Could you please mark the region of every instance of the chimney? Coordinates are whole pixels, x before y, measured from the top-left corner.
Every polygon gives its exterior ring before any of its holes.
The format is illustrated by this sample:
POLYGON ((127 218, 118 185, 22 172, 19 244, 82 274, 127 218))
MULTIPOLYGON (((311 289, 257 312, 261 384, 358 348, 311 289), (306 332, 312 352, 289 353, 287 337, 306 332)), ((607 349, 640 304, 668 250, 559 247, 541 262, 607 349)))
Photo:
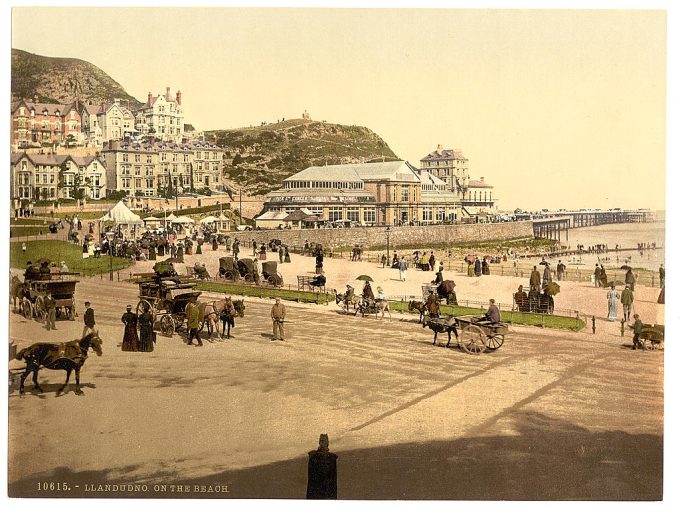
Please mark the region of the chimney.
POLYGON ((181 105, 181 92, 179 89, 176 94, 176 101, 178 105, 181 105))
POLYGON ((170 87, 168 86, 166 86, 166 101, 169 101, 170 99, 170 87))
POLYGON ((36 103, 37 105, 38 101, 38 97, 37 93, 35 94, 34 95, 34 103, 36 103))
POLYGON ((484 177, 482 177, 484 176, 480 177, 480 181, 483 182, 484 182, 484 177))
POLYGON ((148 94, 148 104, 151 105, 152 101, 152 94, 150 91, 148 94))
POLYGON ((437 151, 439 151, 443 150, 443 146, 440 144, 438 144, 437 149, 437 151))

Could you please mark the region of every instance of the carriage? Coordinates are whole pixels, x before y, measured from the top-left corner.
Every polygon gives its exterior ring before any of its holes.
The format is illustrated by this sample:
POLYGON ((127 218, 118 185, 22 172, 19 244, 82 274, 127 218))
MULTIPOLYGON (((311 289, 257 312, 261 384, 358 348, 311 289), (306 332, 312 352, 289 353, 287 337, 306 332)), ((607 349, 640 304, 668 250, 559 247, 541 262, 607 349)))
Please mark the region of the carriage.
POLYGON ((237 265, 237 260, 233 257, 229 256, 219 257, 219 267, 218 276, 228 280, 235 280, 240 276, 239 271, 237 265))
POLYGON ((238 271, 240 277, 249 282, 253 282, 257 283, 259 281, 259 277, 253 259, 249 258, 243 258, 238 260, 236 264, 238 271))
POLYGON ((476 355, 486 352, 493 352, 503 345, 505 336, 508 332, 508 328, 507 324, 501 323, 493 323, 474 316, 466 315, 467 316, 435 317, 431 318, 426 316, 424 319, 423 326, 428 326, 435 332, 435 338, 433 344, 436 344, 438 332, 448 332, 450 341, 450 334, 452 331, 456 332, 460 329, 458 337, 459 345, 465 352, 476 355))
POLYGON ((75 316, 75 303, 74 298, 76 285, 79 281, 71 278, 78 273, 52 273, 50 274, 41 274, 40 279, 29 279, 24 284, 24 298, 21 305, 21 311, 24 317, 28 319, 35 317, 42 321, 46 319, 47 315, 47 311, 45 308, 45 298, 49 292, 55 302, 57 319, 63 315, 69 320, 74 320, 75 316))
POLYGON ((643 324, 639 338, 641 344, 643 349, 650 349, 654 350, 662 348, 662 345, 664 341, 665 331, 665 326, 660 324, 643 324))
POLYGON ((265 280, 270 284, 274 286, 283 286, 283 278, 281 274, 277 272, 277 268, 278 264, 276 261, 269 261, 262 263, 262 274, 265 280))
POLYGON ((154 274, 141 274, 145 280, 139 281, 139 301, 136 308, 137 315, 143 313, 145 306, 149 307, 154 320, 154 325, 159 321, 161 334, 169 337, 186 323, 186 308, 189 303, 197 300, 202 292, 194 290, 195 283, 189 282, 177 275, 171 262, 165 261, 154 264, 154 274))

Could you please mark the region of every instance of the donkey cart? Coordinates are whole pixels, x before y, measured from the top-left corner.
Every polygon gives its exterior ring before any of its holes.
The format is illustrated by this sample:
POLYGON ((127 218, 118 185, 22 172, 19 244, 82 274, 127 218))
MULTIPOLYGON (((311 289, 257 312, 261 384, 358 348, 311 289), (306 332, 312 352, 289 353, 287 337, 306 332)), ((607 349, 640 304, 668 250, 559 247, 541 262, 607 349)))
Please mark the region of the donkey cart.
POLYGON ((479 317, 471 316, 455 316, 456 323, 461 329, 459 339, 461 347, 467 352, 471 354, 480 354, 484 352, 493 352, 503 345, 505 336, 508 332, 508 325, 500 322, 494 323, 483 320, 479 317))

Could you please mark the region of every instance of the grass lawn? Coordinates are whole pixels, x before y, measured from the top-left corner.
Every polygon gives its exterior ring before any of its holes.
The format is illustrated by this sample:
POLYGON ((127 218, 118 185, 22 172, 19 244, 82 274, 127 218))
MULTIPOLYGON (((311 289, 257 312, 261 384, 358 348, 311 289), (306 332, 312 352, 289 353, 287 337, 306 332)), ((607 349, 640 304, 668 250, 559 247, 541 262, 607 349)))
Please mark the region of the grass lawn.
POLYGON ((283 300, 292 300, 301 302, 316 303, 321 303, 334 302, 335 298, 334 295, 306 291, 288 290, 276 288, 251 286, 235 283, 222 283, 203 281, 197 281, 197 289, 210 292, 224 293, 228 295, 238 295, 265 298, 274 298, 279 297, 283 300))
MULTIPOLYGON (((584 328, 586 324, 582 319, 570 317, 551 315, 544 315, 532 313, 526 313, 501 311, 501 320, 504 322, 519 325, 533 326, 578 331, 584 328)), ((480 316, 484 314, 486 310, 470 307, 441 305, 440 310, 442 315, 451 316, 473 315, 480 316)), ((390 302, 390 308, 396 311, 400 311, 404 312, 408 311, 408 304, 403 302, 390 302)))
MULTIPOLYGON (((41 258, 49 259, 58 264, 61 260, 65 261, 70 271, 80 273, 86 276, 109 272, 109 259, 107 255, 97 259, 93 258, 83 259, 81 247, 67 242, 54 240, 46 240, 44 241, 32 241, 26 242, 26 252, 22 252, 20 242, 14 242, 10 244, 10 267, 24 269, 27 261, 35 262, 41 258)), ((113 271, 129 267, 129 261, 123 258, 113 257, 113 271)))
POLYGON ((53 219, 51 218, 47 219, 41 218, 18 218, 16 219, 11 219, 10 224, 11 226, 36 225, 43 225, 47 228, 53 219))
POLYGON ((33 235, 47 234, 49 233, 49 229, 47 225, 43 226, 36 227, 30 226, 10 226, 10 236, 12 237, 35 236, 33 235))

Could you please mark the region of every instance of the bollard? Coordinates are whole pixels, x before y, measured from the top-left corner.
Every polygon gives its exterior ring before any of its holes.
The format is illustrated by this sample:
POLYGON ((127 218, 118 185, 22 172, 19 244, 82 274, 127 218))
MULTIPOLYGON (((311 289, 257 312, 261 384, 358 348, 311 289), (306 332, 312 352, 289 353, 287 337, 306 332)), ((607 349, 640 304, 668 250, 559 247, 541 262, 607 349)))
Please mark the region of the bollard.
POLYGON ((596 328, 595 318, 596 317, 592 316, 592 333, 595 334, 596 328))
POLYGON ((623 338, 625 334, 624 335, 625 322, 622 318, 621 322, 620 333, 623 338))
POLYGON ((309 452, 308 471, 308 478, 306 499, 337 499, 337 455, 333 453, 329 452, 329 440, 327 434, 321 434, 319 438, 319 446, 317 450, 309 452))

